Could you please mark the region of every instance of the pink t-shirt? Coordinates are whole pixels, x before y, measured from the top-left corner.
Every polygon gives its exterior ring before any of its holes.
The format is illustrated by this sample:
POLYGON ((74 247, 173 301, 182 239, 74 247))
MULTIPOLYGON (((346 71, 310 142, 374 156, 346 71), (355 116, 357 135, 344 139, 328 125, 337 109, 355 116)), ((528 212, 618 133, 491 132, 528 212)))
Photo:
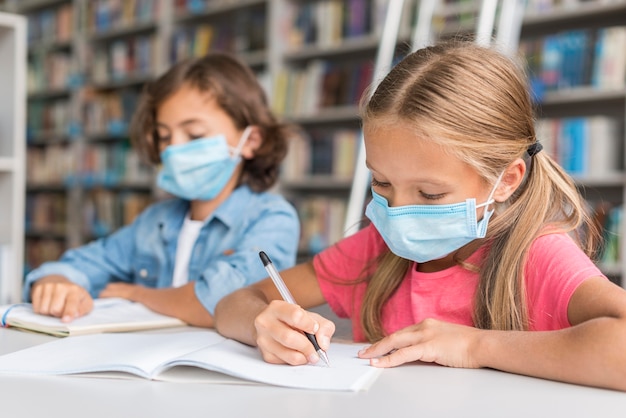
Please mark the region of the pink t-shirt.
MULTIPOLYGON (((567 234, 549 234, 537 238, 530 247, 525 274, 529 317, 532 330, 552 330, 565 328, 570 326, 567 314, 568 303, 577 286, 589 277, 604 276, 567 234)), ((473 299, 478 282, 478 274, 456 265, 440 272, 426 273, 416 271, 415 263, 411 263, 409 270, 399 287, 383 307, 383 328, 387 334, 430 318, 472 326, 473 299)), ((374 227, 371 225, 317 255, 313 262, 321 290, 328 304, 339 317, 351 318, 354 341, 364 341, 365 337, 360 322, 360 308, 365 293, 366 283, 355 283, 364 267, 387 249, 383 239, 374 227)), ((467 260, 475 263, 480 256, 481 248, 467 260)))

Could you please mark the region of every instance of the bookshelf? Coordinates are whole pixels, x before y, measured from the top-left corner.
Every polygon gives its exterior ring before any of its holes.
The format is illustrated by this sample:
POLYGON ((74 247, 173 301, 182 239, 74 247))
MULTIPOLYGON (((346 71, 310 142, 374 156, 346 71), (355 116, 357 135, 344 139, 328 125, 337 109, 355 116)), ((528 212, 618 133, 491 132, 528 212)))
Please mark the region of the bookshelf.
MULTIPOLYGON (((154 169, 142 163, 132 149, 128 136, 128 125, 143 85, 165 71, 174 61, 191 56, 199 56, 212 49, 236 53, 255 70, 262 80, 266 80, 268 54, 266 30, 269 26, 266 22, 269 1, 190 0, 4 0, 0 7, 8 12, 27 15, 28 31, 22 38, 27 41, 28 69, 28 115, 26 135, 26 180, 24 221, 15 224, 25 225, 25 271, 30 270, 45 261, 58 258, 64 250, 103 236, 130 222, 143 208, 160 197, 154 186, 154 169)), ((4 174, 9 163, 0 163, 4 174)))
POLYGON ((622 218, 623 206, 626 196, 625 154, 626 78, 626 55, 623 48, 626 37, 626 1, 607 2, 597 1, 578 2, 574 5, 555 5, 530 1, 523 23, 520 46, 527 58, 538 106, 538 132, 545 147, 573 176, 589 203, 590 210, 603 229, 606 243, 599 256, 598 265, 612 280, 626 287, 626 250, 620 239, 626 231, 622 218))
MULTIPOLYGON (((176 60, 214 50, 234 52, 254 69, 265 87, 275 111, 286 120, 299 124, 304 135, 294 139, 281 176, 279 189, 299 208, 305 230, 300 246, 302 260, 343 236, 343 215, 350 191, 359 124, 357 103, 361 92, 369 82, 388 0, 133 0, 124 2, 109 0, 5 0, 5 8, 27 14, 34 30, 29 33, 28 55, 31 66, 54 65, 56 75, 29 71, 27 195, 27 258, 35 265, 47 259, 56 258, 63 249, 77 245, 116 229, 156 197, 151 168, 142 166, 129 148, 127 126, 135 101, 144 83, 165 71, 176 60)), ((626 89, 623 78, 601 88, 590 82, 569 86, 537 86, 539 129, 554 133, 565 122, 596 127, 607 132, 618 132, 603 147, 617 146, 617 152, 604 152, 613 159, 606 170, 573 173, 592 208, 611 212, 598 217, 614 223, 610 237, 621 236, 626 230, 619 220, 626 193, 624 120, 626 113, 626 89), (608 117, 608 121, 591 120, 595 115, 608 117)), ((540 40, 558 35, 580 29, 597 35, 603 28, 623 25, 626 20, 626 0, 547 1, 529 0, 521 32, 521 49, 529 56, 531 67, 542 60, 540 40)), ((448 37, 473 31, 480 1, 441 1, 432 25, 437 37, 448 37)), ((405 55, 416 10, 417 0, 407 0, 396 55, 405 55)), ((626 249, 617 243, 617 250, 612 250, 615 261, 604 260, 600 265, 616 282, 626 275, 626 249)), ((533 74, 540 74, 540 66, 528 70, 533 74)), ((596 37, 587 39, 590 46, 597 41, 596 37)), ((587 50, 592 60, 595 50, 587 50)))
MULTIPOLYGON (((293 140, 282 171, 281 190, 296 206, 303 225, 299 249, 300 259, 304 260, 343 237, 345 219, 359 143, 360 125, 358 114, 358 102, 365 89, 372 81, 375 58, 388 2, 377 0, 321 1, 304 1, 284 0, 280 2, 274 38, 280 52, 277 65, 273 73, 272 103, 276 113, 301 126, 304 132, 303 136, 293 140)), ((408 41, 414 4, 409 1, 406 5, 405 17, 399 30, 398 55, 406 53, 405 41, 408 41)))
POLYGON ((0 93, 4 99, 0 103, 0 195, 3 202, 0 206, 0 304, 15 303, 20 300, 24 242, 23 234, 25 183, 25 133, 26 115, 25 111, 26 37, 26 21, 23 17, 0 12, 0 60, 4 63, 0 71, 3 81, 0 85, 0 93))

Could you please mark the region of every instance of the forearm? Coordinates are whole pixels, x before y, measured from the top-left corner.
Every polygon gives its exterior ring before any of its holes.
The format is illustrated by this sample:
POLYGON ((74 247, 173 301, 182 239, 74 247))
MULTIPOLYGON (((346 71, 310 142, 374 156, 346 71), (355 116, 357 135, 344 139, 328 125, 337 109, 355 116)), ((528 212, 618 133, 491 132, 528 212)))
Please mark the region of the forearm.
POLYGON ((247 287, 234 292, 224 298, 217 304, 215 312, 215 327, 217 331, 225 337, 234 339, 249 345, 256 346, 256 329, 254 325, 255 317, 268 306, 268 301, 264 293, 259 289, 252 287, 247 287))
POLYGON ((193 282, 178 288, 155 289, 138 286, 134 286, 135 290, 130 298, 132 300, 143 304, 154 311, 162 314, 178 318, 189 324, 194 326, 210 328, 214 326, 213 316, 206 310, 195 295, 193 282))
POLYGON ((475 351, 477 361, 482 366, 520 374, 585 385, 603 387, 626 391, 626 322, 622 319, 605 317, 592 319, 573 327, 557 331, 536 332, 485 331, 480 333, 475 351))

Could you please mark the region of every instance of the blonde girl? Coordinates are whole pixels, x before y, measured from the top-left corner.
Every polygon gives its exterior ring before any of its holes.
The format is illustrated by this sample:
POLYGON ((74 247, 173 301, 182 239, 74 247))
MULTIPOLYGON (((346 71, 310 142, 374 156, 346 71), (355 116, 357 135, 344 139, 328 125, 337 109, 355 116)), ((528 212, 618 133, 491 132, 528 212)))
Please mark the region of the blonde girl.
POLYGON ((590 259, 595 238, 581 198, 572 180, 542 149, 535 134, 532 105, 523 71, 512 61, 497 52, 468 43, 454 42, 422 49, 406 57, 382 81, 362 109, 367 164, 372 174, 372 200, 365 211, 372 224, 316 256, 314 260, 281 273, 300 307, 283 303, 270 280, 262 281, 224 298, 215 311, 218 332, 259 347, 267 362, 295 364, 314 363, 320 360, 302 331, 315 333, 321 347, 327 349, 335 326, 323 317, 303 310, 327 302, 337 315, 352 319, 354 340, 373 343, 358 353, 377 367, 389 367, 418 360, 454 367, 484 367, 574 383, 626 390, 626 291, 607 280, 590 259))

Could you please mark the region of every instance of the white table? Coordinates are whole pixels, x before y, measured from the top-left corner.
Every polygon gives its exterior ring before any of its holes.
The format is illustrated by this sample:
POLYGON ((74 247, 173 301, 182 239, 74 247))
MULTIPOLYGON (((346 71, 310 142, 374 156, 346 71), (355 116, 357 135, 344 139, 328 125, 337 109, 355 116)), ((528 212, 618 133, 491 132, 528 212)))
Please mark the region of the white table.
MULTIPOLYGON (((6 417, 163 417, 264 417, 273 418, 382 417, 386 418, 415 417, 626 417, 626 393, 572 385, 515 375, 487 369, 473 370, 447 368, 435 365, 411 364, 384 371, 369 391, 354 393, 329 392, 289 389, 259 385, 235 385, 155 382, 142 379, 114 379, 67 376, 34 377, 0 376, 0 417, 6 417)), ((11 329, 0 329, 0 355, 49 341, 55 338, 11 329)))

